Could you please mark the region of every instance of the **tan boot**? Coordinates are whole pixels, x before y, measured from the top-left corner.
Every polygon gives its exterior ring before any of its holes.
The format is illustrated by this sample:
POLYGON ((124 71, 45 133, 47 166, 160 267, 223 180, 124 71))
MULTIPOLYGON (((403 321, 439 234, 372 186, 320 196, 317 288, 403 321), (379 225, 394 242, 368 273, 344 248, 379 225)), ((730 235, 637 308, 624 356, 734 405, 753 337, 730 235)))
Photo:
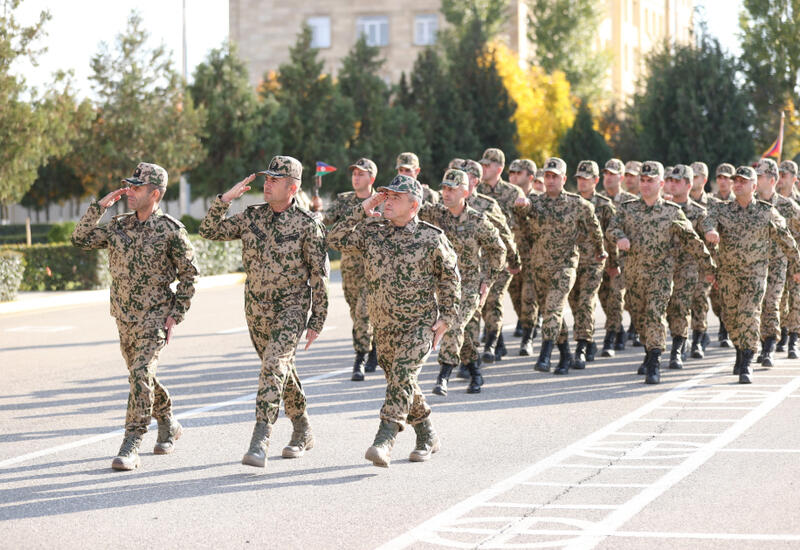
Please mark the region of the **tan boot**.
POLYGON ((153 450, 154 454, 171 454, 174 450, 174 443, 182 436, 182 425, 173 417, 169 417, 158 421, 158 435, 156 444, 153 450))
POLYGON ((375 466, 388 468, 391 458, 391 453, 397 434, 400 430, 400 425, 394 422, 381 420, 378 432, 371 447, 369 447, 365 454, 366 459, 372 461, 375 466))
POLYGON ((429 418, 422 422, 413 426, 417 436, 415 449, 409 454, 409 460, 413 462, 421 462, 429 460, 433 453, 440 451, 440 441, 435 431, 429 418))
POLYGON ((271 434, 271 426, 264 421, 258 421, 255 425, 253 432, 249 449, 242 459, 242 464, 257 467, 264 468, 266 464, 266 455, 269 443, 269 438, 271 434))
POLYGON ((124 440, 117 455, 112 461, 111 467, 116 470, 126 471, 133 470, 140 466, 141 462, 139 455, 139 450, 142 440, 142 436, 134 433, 126 433, 124 440))
POLYGON ((281 450, 283 458, 298 458, 303 456, 306 450, 311 450, 314 445, 314 438, 310 427, 307 413, 304 413, 302 416, 292 419, 294 429, 289 444, 281 450))

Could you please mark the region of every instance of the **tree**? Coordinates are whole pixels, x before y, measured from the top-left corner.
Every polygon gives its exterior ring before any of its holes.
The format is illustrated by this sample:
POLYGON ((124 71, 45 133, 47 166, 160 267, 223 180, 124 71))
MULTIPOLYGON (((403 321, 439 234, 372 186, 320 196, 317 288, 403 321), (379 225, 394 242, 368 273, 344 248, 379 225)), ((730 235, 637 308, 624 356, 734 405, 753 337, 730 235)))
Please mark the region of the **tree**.
POLYGON ((594 47, 599 24, 602 19, 602 9, 598 0, 529 0, 528 37, 535 46, 535 63, 549 73, 559 70, 564 72, 572 87, 573 93, 580 98, 591 100, 602 98, 605 94, 602 84, 604 76, 610 65, 611 58, 607 51, 595 51, 594 47))
MULTIPOLYGON (((578 112, 573 125, 566 134, 559 145, 559 155, 566 163, 571 175, 577 167, 578 163, 583 160, 594 160, 601 166, 613 155, 602 134, 594 129, 591 111, 585 101, 580 101, 578 112)), ((567 180, 572 182, 572 177, 567 180)))

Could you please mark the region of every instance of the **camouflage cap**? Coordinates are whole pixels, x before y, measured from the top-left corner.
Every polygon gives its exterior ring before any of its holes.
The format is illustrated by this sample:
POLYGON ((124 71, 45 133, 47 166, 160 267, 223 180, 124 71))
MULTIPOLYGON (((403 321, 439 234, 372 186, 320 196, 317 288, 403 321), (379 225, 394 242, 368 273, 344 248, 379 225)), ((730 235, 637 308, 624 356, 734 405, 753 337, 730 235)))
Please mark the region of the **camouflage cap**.
POLYGON ((377 188, 379 192, 387 191, 391 191, 399 193, 407 193, 413 196, 419 204, 422 204, 423 196, 422 186, 416 179, 403 175, 396 175, 388 186, 381 187, 377 188))
POLYGON ((505 156, 502 150, 495 148, 490 148, 485 150, 481 159, 479 162, 482 164, 486 164, 491 162, 495 162, 499 164, 505 165, 505 156))
POLYGON ((754 181, 758 178, 755 169, 749 166, 744 165, 737 168, 735 172, 735 177, 740 177, 747 180, 754 181))
POLYGON ((534 179, 535 181, 539 181, 543 182, 544 180, 544 169, 538 169, 536 172, 534 179))
POLYGON ((664 176, 667 178, 679 180, 687 179, 691 182, 694 177, 694 172, 693 167, 681 164, 678 164, 673 167, 671 171, 664 176))
POLYGON ((483 174, 483 170, 481 164, 476 161, 469 159, 464 160, 460 168, 462 170, 468 174, 473 176, 481 180, 483 174))
POLYGON ((461 158, 453 158, 449 163, 448 165, 448 169, 461 169, 461 166, 464 164, 465 160, 461 158))
POLYGON ((759 160, 759 161, 755 169, 757 175, 767 174, 776 178, 779 176, 779 172, 777 163, 773 159, 767 158, 763 158, 759 160))
POLYGON ((399 154, 396 160, 396 170, 402 167, 407 168, 414 170, 420 168, 419 158, 415 153, 411 152, 406 152, 399 154))
POLYGON ((735 176, 736 172, 736 168, 732 164, 726 163, 722 163, 717 167, 716 172, 716 176, 723 176, 731 178, 735 176))
POLYGON ((589 160, 584 160, 579 162, 576 172, 575 176, 577 177, 593 179, 599 177, 599 169, 598 165, 595 161, 589 160))
POLYGON ((633 160, 629 161, 625 164, 625 174, 640 175, 642 167, 642 162, 633 160))
POLYGON ((604 166, 604 171, 613 174, 621 174, 624 169, 624 165, 621 160, 616 158, 612 158, 607 161, 604 166))
POLYGON ((299 160, 289 156, 274 156, 271 161, 267 169, 256 173, 273 177, 286 177, 301 181, 303 167, 299 160))
POLYGON ((673 166, 671 165, 669 165, 664 168, 664 177, 665 177, 672 172, 673 166))
POLYGON ((445 186, 455 188, 461 187, 468 188, 469 184, 469 180, 466 172, 456 169, 448 169, 445 173, 442 182, 442 186, 445 186))
POLYGON ((511 172, 519 172, 524 170, 528 172, 529 174, 534 175, 537 170, 536 164, 532 160, 528 159, 515 159, 510 165, 508 171, 511 172))
POLYGON ((664 178, 664 166, 660 162, 656 161, 647 161, 641 164, 640 172, 638 173, 642 176, 656 177, 660 180, 664 178))
POLYGON ((561 175, 566 175, 567 169, 566 163, 561 158, 555 157, 549 157, 546 161, 543 167, 544 172, 550 172, 555 173, 561 175))
POLYGON ((360 158, 353 164, 349 166, 348 170, 351 172, 355 169, 358 169, 369 173, 373 178, 377 176, 377 172, 378 172, 376 164, 371 160, 367 158, 360 158))
POLYGON ((701 175, 707 178, 709 174, 708 165, 703 162, 697 161, 691 164, 691 168, 695 176, 696 175, 701 175))
POLYGON ((132 186, 138 186, 150 184, 160 188, 166 188, 168 181, 168 172, 162 167, 155 164, 142 162, 138 164, 132 176, 123 180, 132 186))
POLYGON ((781 172, 785 172, 790 173, 796 176, 798 175, 798 164, 791 160, 785 160, 780 163, 779 170, 781 172))

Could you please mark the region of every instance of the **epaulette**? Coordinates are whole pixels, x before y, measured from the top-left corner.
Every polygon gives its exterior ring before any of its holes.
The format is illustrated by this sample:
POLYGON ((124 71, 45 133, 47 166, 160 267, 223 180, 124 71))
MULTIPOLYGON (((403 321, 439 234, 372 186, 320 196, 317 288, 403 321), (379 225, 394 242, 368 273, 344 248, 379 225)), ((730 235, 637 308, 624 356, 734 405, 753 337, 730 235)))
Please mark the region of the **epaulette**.
POLYGON ((632 199, 628 199, 622 202, 621 204, 630 204, 636 202, 640 201, 639 200, 638 198, 634 198, 632 199))
POLYGON ((705 212, 706 210, 707 212, 707 208, 698 202, 690 198, 688 200, 688 204, 700 209, 705 212))
POLYGON ((119 221, 125 218, 129 218, 131 216, 135 214, 135 212, 127 212, 125 213, 119 214, 115 216, 113 216, 111 221, 119 221))
POLYGON ((774 207, 773 206, 770 202, 762 200, 763 199, 756 199, 755 202, 758 203, 759 203, 770 208, 774 207))
POLYGON ((609 198, 603 195, 596 193, 595 192, 594 198, 598 199, 602 202, 608 203, 612 203, 612 200, 609 198))
POLYGON ((681 206, 678 204, 672 201, 666 200, 665 198, 664 203, 664 204, 669 205, 673 207, 681 209, 681 206))
POLYGON ((168 220, 178 227, 180 229, 185 229, 185 227, 183 223, 179 220, 168 214, 164 213, 162 217, 168 220))
POLYGON ((565 190, 563 191, 562 191, 564 195, 571 197, 582 198, 581 196, 576 193, 573 193, 565 190))
POLYGON ((444 231, 440 228, 425 221, 421 221, 418 223, 422 226, 425 226, 434 230, 438 233, 443 233, 444 231))
POLYGON ((316 222, 321 223, 314 214, 314 213, 301 206, 297 205, 296 204, 296 209, 303 214, 311 219, 316 222))
POLYGON ((476 193, 476 197, 478 197, 490 203, 493 203, 498 204, 496 200, 494 198, 484 194, 480 193, 476 193))
POLYGON ((252 204, 246 207, 246 209, 259 209, 269 204, 265 202, 262 203, 258 203, 252 204))
POLYGON ((485 214, 480 212, 469 206, 466 207, 466 208, 468 215, 479 219, 484 219, 486 218, 485 214))
POLYGON ((355 194, 355 192, 353 191, 347 191, 345 192, 341 192, 337 194, 337 198, 341 198, 344 199, 349 197, 350 196, 355 194))

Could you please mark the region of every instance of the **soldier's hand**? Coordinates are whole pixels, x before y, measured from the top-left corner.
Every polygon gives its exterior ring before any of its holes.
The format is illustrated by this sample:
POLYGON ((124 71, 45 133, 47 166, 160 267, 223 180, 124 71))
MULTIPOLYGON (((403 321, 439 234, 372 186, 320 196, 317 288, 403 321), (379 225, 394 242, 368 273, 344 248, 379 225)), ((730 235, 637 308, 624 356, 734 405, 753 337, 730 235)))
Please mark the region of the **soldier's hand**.
POLYGON ((713 230, 706 233, 705 236, 706 241, 712 244, 718 244, 720 241, 720 237, 717 231, 713 230))
POLYGON ((433 345, 433 351, 437 349, 440 341, 444 334, 448 329, 447 323, 440 319, 430 328, 434 332, 433 345))
POLYGON ((306 344, 304 350, 308 350, 311 346, 314 341, 318 338, 319 334, 318 332, 310 329, 308 329, 306 333, 306 344))
POLYGON ((249 185, 256 178, 256 174, 250 174, 249 176, 235 185, 221 197, 223 202, 229 203, 238 198, 251 189, 249 185))
POLYGON ((796 283, 800 283, 800 272, 793 274, 793 278, 796 283))
POLYGON ((378 217, 382 215, 376 209, 379 205, 386 200, 387 196, 385 192, 381 192, 373 195, 369 198, 362 202, 362 207, 368 217, 378 217))
POLYGON ((620 272, 619 267, 609 267, 605 269, 609 277, 612 278, 619 276, 620 272))
POLYGON ((526 197, 519 197, 514 201, 514 206, 521 207, 528 207, 530 204, 530 200, 526 197))
POLYGON ((103 209, 108 208, 117 202, 122 196, 127 195, 129 191, 129 187, 124 187, 111 192, 101 199, 98 203, 103 209))
POLYGON ((516 275, 520 273, 521 271, 521 267, 518 267, 514 268, 508 267, 507 269, 510 274, 512 275, 516 275))
POLYGON ((713 285, 716 281, 716 278, 714 274, 712 273, 710 273, 705 275, 705 281, 708 283, 713 285))
POLYGON ((480 286, 480 293, 479 291, 480 298, 479 305, 479 309, 482 309, 486 301, 490 287, 486 282, 482 282, 480 286))
POLYGON ((168 316, 165 323, 166 339, 166 344, 169 344, 170 342, 173 329, 176 323, 174 319, 170 316, 168 316))
POLYGON ((629 251, 630 249, 630 243, 629 239, 625 238, 621 239, 617 241, 617 246, 619 250, 625 251, 629 251))

